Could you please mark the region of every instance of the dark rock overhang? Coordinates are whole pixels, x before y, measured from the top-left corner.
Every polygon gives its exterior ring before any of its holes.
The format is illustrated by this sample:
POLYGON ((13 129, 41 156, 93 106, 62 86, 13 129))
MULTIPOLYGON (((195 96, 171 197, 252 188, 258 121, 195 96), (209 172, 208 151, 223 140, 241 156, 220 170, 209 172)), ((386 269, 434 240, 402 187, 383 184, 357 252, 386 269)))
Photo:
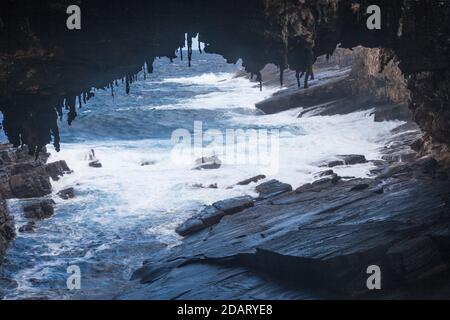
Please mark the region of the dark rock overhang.
POLYGON ((338 44, 342 47, 351 48, 359 45, 384 48, 383 55, 387 62, 394 58, 400 60, 400 67, 409 81, 412 99, 411 106, 415 119, 423 129, 437 139, 449 144, 450 136, 449 86, 450 6, 449 1, 423 0, 255 0, 207 0, 140 0, 88 0, 69 1, 63 0, 4 0, 0 5, 0 109, 4 116, 4 129, 11 143, 15 145, 27 144, 33 153, 52 141, 59 149, 58 116, 62 117, 64 108, 69 110, 67 118, 70 123, 76 118, 76 109, 92 96, 92 88, 108 88, 114 92, 118 80, 124 82, 127 92, 145 63, 150 73, 155 58, 162 56, 176 58, 178 48, 184 45, 186 33, 189 39, 199 34, 199 40, 207 45, 204 51, 221 54, 232 64, 241 58, 247 71, 258 76, 261 69, 268 63, 276 64, 283 70, 289 68, 298 72, 307 72, 318 56, 331 55, 338 44), (82 30, 69 31, 66 27, 66 8, 74 3, 82 8, 82 30), (382 30, 369 30, 366 25, 368 16, 366 12, 368 5, 379 5, 382 15, 382 30))

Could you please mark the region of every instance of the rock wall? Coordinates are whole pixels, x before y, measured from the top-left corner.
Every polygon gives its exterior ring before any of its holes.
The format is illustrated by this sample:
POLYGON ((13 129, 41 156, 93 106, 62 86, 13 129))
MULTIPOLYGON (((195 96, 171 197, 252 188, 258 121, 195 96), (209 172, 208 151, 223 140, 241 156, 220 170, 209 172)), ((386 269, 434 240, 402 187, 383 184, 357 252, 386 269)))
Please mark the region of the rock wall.
POLYGON ((401 104, 408 104, 410 99, 410 92, 407 86, 407 82, 396 61, 386 56, 385 52, 381 49, 376 48, 372 49, 359 47, 354 51, 357 52, 355 61, 352 67, 352 71, 350 76, 354 79, 353 90, 355 94, 369 94, 381 100, 385 100, 401 104))
MULTIPOLYGON (((373 95, 379 99, 396 103, 403 109, 407 104, 410 108, 411 118, 419 124, 425 132, 424 136, 413 144, 413 148, 418 152, 420 156, 430 155, 446 166, 450 166, 450 148, 447 142, 450 132, 448 132, 448 112, 449 107, 446 103, 445 98, 437 98, 445 95, 444 91, 449 92, 450 87, 446 87, 446 81, 442 82, 440 86, 435 87, 437 82, 428 83, 428 75, 413 75, 408 81, 399 66, 399 62, 395 60, 395 55, 391 52, 377 48, 371 49, 358 47, 356 51, 356 60, 353 65, 351 75, 354 80, 352 88, 355 95, 362 94, 373 95), (417 92, 422 90, 429 92, 428 96, 420 96, 417 92), (413 94, 415 99, 411 100, 413 94)), ((396 108, 393 112, 399 112, 396 108)))
POLYGON ((57 180, 63 175, 71 172, 66 163, 62 161, 47 163, 49 155, 44 150, 38 158, 29 155, 28 150, 21 148, 15 148, 10 145, 4 145, 0 144, 0 263, 2 261, 9 241, 13 239, 15 235, 14 221, 7 211, 5 200, 16 198, 22 199, 35 198, 46 196, 52 192, 52 188, 50 180, 57 180))
POLYGON ((0 198, 0 264, 1 264, 9 242, 15 237, 14 224, 12 218, 8 214, 6 208, 5 201, 0 198))

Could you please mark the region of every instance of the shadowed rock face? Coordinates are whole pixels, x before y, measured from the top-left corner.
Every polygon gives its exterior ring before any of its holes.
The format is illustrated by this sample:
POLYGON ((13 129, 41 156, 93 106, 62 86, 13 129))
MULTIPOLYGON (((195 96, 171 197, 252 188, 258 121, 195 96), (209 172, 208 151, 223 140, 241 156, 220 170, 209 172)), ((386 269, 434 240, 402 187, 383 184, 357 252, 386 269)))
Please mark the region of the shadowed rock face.
POLYGON ((7 248, 9 241, 13 239, 15 235, 14 228, 14 224, 12 218, 8 214, 6 209, 6 205, 4 200, 0 199, 0 265, 3 261, 3 258, 7 248))
POLYGON ((449 230, 448 202, 450 194, 448 172, 444 170, 431 158, 427 157, 414 161, 407 165, 398 163, 379 167, 380 172, 375 179, 365 179, 317 181, 296 190, 262 200, 255 200, 254 206, 222 218, 220 222, 186 237, 178 247, 152 255, 132 277, 142 282, 119 294, 116 298, 175 299, 232 299, 237 297, 241 299, 292 299, 310 294, 309 298, 357 298, 383 299, 448 297, 449 249, 449 230), (372 265, 378 265, 382 271, 382 290, 369 291, 367 287, 367 268, 372 265))
POLYGON ((148 72, 152 72, 152 61, 159 56, 176 57, 176 50, 184 44, 185 33, 191 48, 191 40, 198 32, 207 52, 222 54, 231 64, 242 58, 247 71, 260 78, 260 70, 268 63, 300 72, 307 72, 317 56, 332 54, 338 43, 349 49, 359 45, 385 48, 382 53, 387 65, 390 58, 398 59, 400 68, 408 79, 412 100, 411 106, 416 122, 435 139, 445 143, 450 143, 449 124, 449 31, 450 3, 446 1, 424 0, 419 1, 407 0, 308 0, 259 0, 237 1, 202 0, 128 1, 111 0, 45 1, 5 0, 0 5, 0 109, 4 115, 4 129, 13 145, 28 144, 33 154, 52 141, 59 148, 57 117, 63 115, 63 108, 68 110, 67 120, 70 124, 75 118, 77 108, 93 95, 91 88, 109 88, 113 93, 119 80, 124 82, 127 92, 146 62, 148 72), (66 27, 66 8, 72 4, 78 4, 82 10, 82 31, 68 31, 66 27), (366 28, 367 5, 378 4, 382 11, 382 30, 371 31, 366 28))
MULTIPOLYGON (((28 155, 27 149, 19 148, 14 148, 10 145, 0 144, 0 264, 1 264, 9 242, 15 237, 14 219, 8 212, 5 199, 31 199, 45 196, 51 194, 52 190, 50 180, 57 181, 64 175, 72 172, 67 165, 65 161, 60 161, 47 163, 49 155, 44 148, 38 158, 28 155)), ((50 217, 53 213, 53 200, 44 200, 38 204, 34 204, 25 208, 25 217, 33 219, 40 219, 50 217)), ((34 229, 34 225, 29 224, 21 230, 30 232, 34 229)))

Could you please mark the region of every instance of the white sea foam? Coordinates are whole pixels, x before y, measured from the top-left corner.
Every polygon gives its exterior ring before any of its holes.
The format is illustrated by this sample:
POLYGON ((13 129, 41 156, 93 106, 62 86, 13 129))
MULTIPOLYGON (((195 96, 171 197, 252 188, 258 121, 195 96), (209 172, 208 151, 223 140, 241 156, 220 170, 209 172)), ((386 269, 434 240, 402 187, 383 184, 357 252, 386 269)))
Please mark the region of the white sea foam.
MULTIPOLYGON (((119 216, 138 215, 167 215, 167 223, 171 220, 181 221, 190 210, 201 204, 209 204, 220 199, 239 195, 243 193, 252 193, 252 188, 226 189, 241 180, 257 174, 265 174, 260 167, 245 165, 225 165, 217 170, 192 170, 192 163, 188 163, 184 166, 175 165, 170 159, 171 144, 168 139, 162 142, 153 140, 112 142, 97 144, 82 144, 64 145, 60 154, 53 153, 53 158, 66 160, 75 173, 63 179, 55 185, 57 189, 76 184, 88 195, 93 188, 114 195, 116 201, 104 206, 119 216), (97 155, 104 167, 100 169, 90 168, 84 160, 84 155, 91 149, 95 149, 97 155), (194 184, 207 186, 217 182, 219 189, 205 189, 193 188, 194 184), (156 162, 152 165, 140 166, 144 161, 156 162)), ((231 123, 235 126, 248 127, 254 125, 270 128, 279 128, 281 135, 280 139, 279 172, 268 177, 291 183, 295 188, 313 179, 313 174, 321 170, 320 164, 342 154, 363 154, 369 159, 380 159, 379 149, 385 137, 389 136, 391 130, 400 124, 399 122, 375 122, 369 111, 356 112, 348 115, 297 117, 301 109, 295 109, 272 115, 245 115, 234 112, 231 123)), ((269 93, 261 93, 246 80, 241 78, 234 78, 229 74, 206 74, 198 76, 165 80, 195 85, 204 85, 217 86, 221 91, 204 95, 196 96, 184 104, 184 108, 239 108, 243 107, 254 108, 254 104, 269 93)), ((347 176, 366 177, 373 167, 370 163, 365 165, 335 168, 338 173, 347 176)))
POLYGON ((162 105, 155 108, 164 110, 175 109, 207 109, 211 110, 218 109, 246 108, 254 109, 256 103, 269 97, 280 88, 266 88, 261 92, 258 85, 253 83, 242 77, 235 77, 233 73, 221 73, 217 74, 211 73, 207 73, 201 75, 189 77, 168 78, 162 81, 162 83, 176 83, 190 87, 201 86, 206 86, 217 89, 210 93, 197 95, 192 98, 181 101, 176 104, 162 105))
POLYGON ((221 83, 225 83, 233 78, 234 75, 231 73, 206 73, 200 75, 188 77, 181 77, 167 78, 162 81, 162 83, 175 83, 189 85, 202 85, 213 86, 221 83))
MULTIPOLYGON (((169 159, 172 146, 169 141, 144 140, 134 141, 111 142, 99 144, 82 144, 64 145, 60 154, 53 153, 53 159, 65 159, 75 172, 54 185, 57 189, 79 184, 78 189, 88 196, 92 190, 98 190, 114 196, 114 201, 102 204, 102 212, 114 212, 112 216, 100 217, 98 222, 108 224, 126 216, 164 215, 163 224, 153 226, 155 231, 173 234, 173 225, 190 215, 195 208, 221 199, 240 195, 244 193, 252 194, 254 186, 231 189, 226 188, 242 180, 258 174, 266 174, 263 167, 244 165, 225 165, 217 170, 192 170, 192 162, 182 166, 176 165, 169 159), (91 148, 95 150, 97 155, 104 167, 100 169, 90 168, 84 160, 84 156, 91 148), (193 185, 209 186, 218 183, 218 189, 202 189, 193 187, 193 185), (152 165, 140 166, 144 161, 156 162, 152 165), (164 228, 165 224, 171 228, 164 228)), ((324 169, 319 166, 339 154, 363 154, 369 159, 380 159, 379 149, 383 141, 399 123, 395 122, 375 123, 369 111, 357 112, 348 115, 320 116, 297 118, 300 108, 272 115, 246 115, 234 113, 231 123, 235 126, 247 127, 254 125, 271 128, 277 128, 281 131, 279 162, 280 171, 269 176, 289 183, 296 187, 313 179, 313 174, 324 169)), ((254 103, 268 93, 262 94, 245 79, 234 78, 227 74, 209 74, 196 77, 166 80, 194 84, 208 85, 220 87, 221 91, 195 97, 185 104, 184 108, 212 107, 221 108, 254 107, 254 103)), ((365 165, 335 168, 339 174, 347 176, 366 177, 373 167, 370 163, 365 165)))
MULTIPOLYGON (((37 234, 23 235, 17 240, 34 238, 37 263, 18 272, 16 278, 19 284, 18 292, 30 293, 32 287, 29 283, 30 278, 47 278, 53 269, 69 264, 91 262, 94 269, 89 276, 93 279, 99 277, 95 271, 99 262, 106 263, 102 258, 109 260, 108 269, 117 268, 128 277, 131 268, 138 266, 146 253, 145 237, 154 237, 170 245, 176 244, 178 238, 174 231, 177 225, 205 205, 227 198, 247 194, 254 195, 255 184, 230 188, 239 181, 260 174, 268 174, 257 166, 224 164, 219 170, 192 170, 192 162, 180 167, 170 160, 171 145, 169 135, 167 139, 151 140, 94 142, 63 144, 60 154, 50 149, 52 162, 63 158, 75 172, 54 183, 54 193, 67 187, 75 187, 77 197, 69 202, 53 197, 57 202, 57 214, 53 218, 40 223, 37 234), (100 168, 90 168, 85 156, 92 148, 104 167, 100 168), (199 188, 194 185, 208 186, 217 183, 218 189, 199 188), (44 256, 53 256, 59 259, 55 261, 39 260, 44 256), (150 165, 141 166, 144 161, 150 165)), ((228 122, 218 129, 223 130, 226 125, 245 128, 256 126, 262 128, 276 128, 280 130, 279 172, 267 176, 292 184, 294 188, 312 180, 314 173, 323 170, 319 165, 341 154, 363 154, 369 159, 380 159, 379 150, 392 129, 400 124, 399 122, 375 123, 369 111, 357 112, 348 115, 297 117, 301 109, 291 110, 272 115, 259 115, 238 111, 243 109, 254 110, 254 104, 272 94, 274 89, 264 89, 262 93, 257 86, 242 78, 235 78, 230 74, 204 74, 199 76, 172 78, 163 81, 189 86, 208 86, 215 89, 211 93, 198 95, 177 104, 157 107, 161 109, 205 109, 226 112, 228 122)), ((337 173, 344 176, 366 177, 372 167, 370 163, 355 166, 334 168, 337 173)), ((186 123, 186 127, 191 127, 192 123, 186 123)), ((18 213, 20 223, 24 222, 18 213)))

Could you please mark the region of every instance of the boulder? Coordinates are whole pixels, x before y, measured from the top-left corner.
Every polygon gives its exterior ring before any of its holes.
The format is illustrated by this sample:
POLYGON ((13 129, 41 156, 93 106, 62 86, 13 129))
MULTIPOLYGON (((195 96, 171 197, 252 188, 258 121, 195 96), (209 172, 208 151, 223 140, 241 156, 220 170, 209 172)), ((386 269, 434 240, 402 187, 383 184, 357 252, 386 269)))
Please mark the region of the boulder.
POLYGON ((204 229, 206 227, 205 226, 202 220, 194 217, 187 220, 182 224, 175 230, 178 234, 182 236, 186 236, 197 232, 204 229))
POLYGON ((382 168, 381 167, 381 172, 378 172, 378 170, 375 170, 374 173, 377 174, 377 179, 385 179, 399 176, 408 174, 413 171, 412 170, 411 166, 406 164, 397 164, 395 165, 382 168))
POLYGON ((396 244, 387 251, 387 257, 391 268, 397 276, 407 283, 429 283, 432 281, 436 281, 443 280, 448 278, 448 267, 445 263, 438 247, 429 237, 418 237, 416 238, 408 239, 396 244))
POLYGON ((339 155, 337 160, 332 161, 328 163, 328 167, 333 167, 345 165, 351 165, 367 163, 367 161, 364 155, 339 155))
POLYGON ((274 179, 261 184, 256 187, 256 191, 259 193, 259 199, 265 199, 279 195, 288 192, 292 191, 292 186, 274 179))
POLYGON ((249 196, 244 196, 242 197, 238 197, 217 202, 210 206, 205 207, 199 214, 187 220, 176 229, 176 231, 179 235, 184 236, 191 235, 220 222, 225 215, 231 215, 242 211, 253 206, 253 198, 249 196))
POLYGON ((193 188, 206 189, 218 189, 218 187, 217 183, 214 183, 206 186, 202 184, 196 184, 192 185, 193 188))
POLYGON ((52 188, 49 177, 42 174, 41 170, 37 170, 30 173, 15 175, 11 177, 9 182, 11 190, 12 196, 15 198, 21 198, 19 199, 41 197, 50 194, 52 190, 52 188))
POLYGON ((344 161, 345 165, 351 165, 367 163, 367 161, 364 155, 340 155, 339 157, 344 161))
POLYGON ((253 206, 254 204, 253 198, 250 196, 241 196, 243 197, 238 197, 219 201, 213 204, 213 208, 214 207, 219 210, 224 212, 227 215, 231 215, 237 213, 253 206))
POLYGON ((319 172, 314 175, 316 178, 320 178, 334 175, 334 171, 330 169, 331 170, 327 170, 319 172))
POLYGON ((89 166, 93 168, 102 168, 102 165, 99 160, 94 160, 96 161, 89 162, 89 166))
POLYGON ((328 167, 332 168, 331 167, 341 166, 345 165, 345 162, 342 160, 335 160, 333 161, 332 161, 328 163, 328 167))
POLYGON ((311 192, 319 192, 323 190, 332 186, 341 180, 341 177, 334 173, 333 175, 325 178, 320 179, 312 183, 308 183, 304 185, 301 186, 295 190, 296 193, 311 192))
POLYGON ((52 200, 45 200, 38 203, 32 204, 25 207, 24 208, 24 216, 28 219, 46 219, 50 217, 54 214, 54 206, 55 202, 52 200))
POLYGON ((31 171, 35 169, 36 167, 37 166, 31 163, 17 163, 19 164, 15 164, 10 167, 9 172, 12 175, 18 175, 26 173, 31 171))
POLYGON ((203 157, 195 161, 196 165, 197 166, 193 169, 196 170, 212 170, 220 168, 222 164, 221 160, 215 155, 214 156, 208 157, 203 157))
POLYGON ((17 198, 21 199, 42 197, 51 193, 51 189, 50 179, 57 180, 63 175, 71 172, 65 161, 58 161, 53 163, 45 164, 49 156, 43 149, 38 159, 29 155, 24 148, 4 147, 0 152, 0 156, 2 163, 0 167, 0 194, 4 199, 17 198))
POLYGON ((156 161, 142 161, 141 164, 141 166, 148 166, 155 165, 156 163, 156 161))
POLYGON ((397 152, 389 154, 384 155, 382 156, 382 160, 392 163, 399 162, 414 162, 416 159, 417 153, 413 151, 409 152, 397 152))
POLYGON ((225 212, 216 208, 213 206, 209 206, 207 207, 201 211, 198 217, 202 220, 206 228, 207 227, 219 223, 221 219, 225 216, 225 212))
POLYGON ((176 229, 176 232, 182 236, 185 236, 193 234, 213 225, 219 223, 221 219, 225 216, 225 212, 216 208, 213 206, 208 206, 202 210, 199 214, 187 220, 176 229))
POLYGON ((75 192, 73 187, 69 188, 59 191, 57 194, 60 198, 64 200, 68 200, 74 198, 75 196, 75 192))
POLYGON ((255 183, 266 178, 266 176, 264 175, 257 175, 257 176, 241 181, 236 184, 237 185, 242 186, 249 185, 251 183, 255 183))
POLYGON ((68 174, 72 173, 72 171, 64 160, 63 160, 51 163, 45 165, 45 169, 47 173, 54 181, 58 181, 64 174, 68 174))
POLYGON ((31 221, 26 224, 20 227, 19 230, 20 233, 31 233, 35 231, 36 225, 34 221, 31 221))

